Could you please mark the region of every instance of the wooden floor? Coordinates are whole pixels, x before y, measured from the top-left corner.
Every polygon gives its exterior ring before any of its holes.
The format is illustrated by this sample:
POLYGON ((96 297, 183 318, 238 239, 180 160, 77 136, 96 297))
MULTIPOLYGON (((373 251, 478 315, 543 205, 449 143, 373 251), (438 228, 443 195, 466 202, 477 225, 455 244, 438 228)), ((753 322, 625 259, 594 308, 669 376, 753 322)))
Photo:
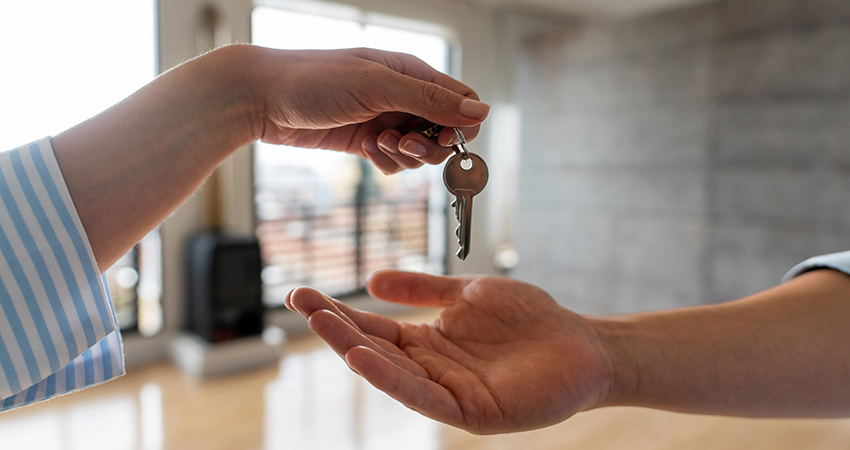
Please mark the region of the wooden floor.
POLYGON ((609 450, 720 449, 728 450, 839 449, 850 448, 850 420, 754 420, 693 416, 633 408, 611 408, 581 414, 559 425, 533 432, 510 435, 479 437, 437 424, 399 405, 351 373, 344 364, 317 339, 310 337, 289 343, 287 356, 276 366, 207 381, 192 380, 167 363, 132 370, 121 379, 82 392, 0 415, 0 449, 77 450, 247 449, 346 450, 398 449, 411 450, 532 450, 555 449, 609 450))

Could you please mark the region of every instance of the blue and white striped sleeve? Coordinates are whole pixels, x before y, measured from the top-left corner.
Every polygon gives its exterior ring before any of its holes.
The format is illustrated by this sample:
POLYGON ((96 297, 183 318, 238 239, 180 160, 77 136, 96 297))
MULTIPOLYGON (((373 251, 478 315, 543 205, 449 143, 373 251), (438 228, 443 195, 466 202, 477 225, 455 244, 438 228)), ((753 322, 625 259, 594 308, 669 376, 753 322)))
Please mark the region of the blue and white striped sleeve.
POLYGON ((807 272, 818 269, 827 268, 836 270, 844 273, 850 275, 850 251, 830 254, 814 257, 802 262, 794 267, 783 277, 782 282, 785 282, 795 277, 807 272))
POLYGON ((77 390, 117 377, 124 373, 120 334, 117 329, 113 308, 90 246, 55 158, 49 137, 0 155, 0 411, 33 403, 77 390))

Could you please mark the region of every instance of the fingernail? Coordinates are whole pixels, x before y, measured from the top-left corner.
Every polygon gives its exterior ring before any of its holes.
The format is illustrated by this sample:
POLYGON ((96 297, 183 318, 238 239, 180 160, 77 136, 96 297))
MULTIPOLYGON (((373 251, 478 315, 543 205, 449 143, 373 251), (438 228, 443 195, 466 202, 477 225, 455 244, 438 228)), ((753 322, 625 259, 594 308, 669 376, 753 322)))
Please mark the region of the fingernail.
POLYGON ((447 145, 450 146, 454 146, 459 144, 460 142, 457 137, 451 137, 447 142, 446 146, 447 145))
POLYGON ((392 153, 397 154, 398 152, 398 146, 399 140, 394 136, 390 134, 386 134, 381 140, 378 145, 384 149, 392 153))
POLYGON ((375 155, 381 152, 378 147, 377 142, 375 138, 370 136, 364 139, 362 143, 362 147, 369 153, 375 155))
POLYGON ((401 152, 408 156, 416 158, 425 156, 427 152, 426 147, 420 143, 416 141, 411 139, 406 142, 400 149, 401 152))
POLYGON ((478 120, 482 120, 487 117, 490 109, 490 106, 480 102, 467 98, 466 98, 461 101, 459 108, 459 113, 465 117, 478 120))

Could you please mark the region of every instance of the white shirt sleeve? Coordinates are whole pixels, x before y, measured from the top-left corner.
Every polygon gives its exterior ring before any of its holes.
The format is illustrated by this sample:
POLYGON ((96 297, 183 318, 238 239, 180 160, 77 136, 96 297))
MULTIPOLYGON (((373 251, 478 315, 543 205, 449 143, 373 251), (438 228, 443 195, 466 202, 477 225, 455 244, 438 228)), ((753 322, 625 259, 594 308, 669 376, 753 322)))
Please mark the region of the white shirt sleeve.
POLYGON ((850 251, 828 254, 811 258, 795 266, 783 277, 782 282, 785 282, 804 273, 817 269, 826 268, 837 270, 846 274, 850 275, 850 251))
POLYGON ((0 411, 61 395, 117 377, 124 373, 120 336, 116 325, 114 311, 85 233, 53 153, 49 137, 0 155, 0 411))

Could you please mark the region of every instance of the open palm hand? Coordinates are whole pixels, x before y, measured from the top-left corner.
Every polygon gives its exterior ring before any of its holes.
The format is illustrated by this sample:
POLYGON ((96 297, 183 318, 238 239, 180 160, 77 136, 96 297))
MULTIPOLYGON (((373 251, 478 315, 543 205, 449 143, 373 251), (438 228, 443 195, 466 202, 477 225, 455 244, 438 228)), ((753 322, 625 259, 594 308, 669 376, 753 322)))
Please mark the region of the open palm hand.
POLYGON ((429 324, 417 325, 396 322, 374 314, 359 311, 306 287, 291 292, 286 305, 305 316, 311 329, 328 342, 333 349, 344 358, 351 368, 372 384, 412 409, 437 420, 476 433, 483 434, 534 429, 560 422, 577 412, 597 404, 605 394, 610 378, 610 364, 592 326, 583 318, 561 307, 545 292, 531 285, 513 280, 488 277, 442 277, 395 271, 381 271, 370 279, 369 290, 375 297, 396 303, 444 308, 438 319, 429 324))

